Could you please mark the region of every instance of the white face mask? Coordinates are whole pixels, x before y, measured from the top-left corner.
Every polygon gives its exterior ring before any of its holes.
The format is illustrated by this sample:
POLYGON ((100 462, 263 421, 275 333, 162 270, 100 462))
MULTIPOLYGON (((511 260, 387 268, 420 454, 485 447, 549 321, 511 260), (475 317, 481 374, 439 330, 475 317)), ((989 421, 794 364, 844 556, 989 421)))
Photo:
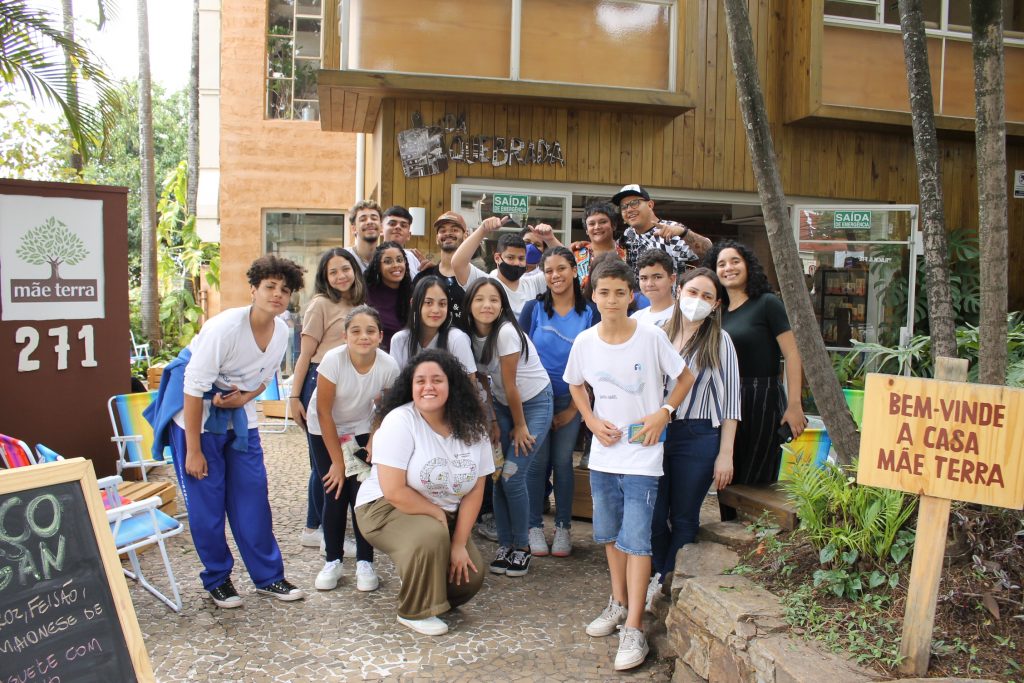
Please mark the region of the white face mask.
POLYGON ((700 298, 683 296, 678 302, 679 309, 684 317, 691 322, 700 322, 710 315, 713 309, 712 305, 700 298))

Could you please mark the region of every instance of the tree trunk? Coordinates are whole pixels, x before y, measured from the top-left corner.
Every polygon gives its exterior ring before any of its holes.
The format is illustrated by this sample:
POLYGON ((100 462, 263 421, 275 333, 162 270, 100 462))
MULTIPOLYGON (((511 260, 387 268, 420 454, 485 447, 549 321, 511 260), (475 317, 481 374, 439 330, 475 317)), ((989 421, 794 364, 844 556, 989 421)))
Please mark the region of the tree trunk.
POLYGON ((918 170, 919 195, 923 226, 926 278, 932 358, 945 357, 957 358, 957 349, 948 260, 948 244, 945 223, 937 138, 934 120, 934 109, 925 30, 920 0, 898 0, 909 92, 915 154, 918 170))
POLYGON ((147 0, 137 0, 139 67, 139 117, 141 188, 140 194, 141 210, 141 310, 144 332, 155 349, 159 350, 162 335, 159 318, 159 298, 157 268, 157 256, 158 242, 157 237, 155 175, 149 49, 147 0))
MULTIPOLYGON (((728 36, 738 94, 769 241, 783 297, 808 381, 841 463, 850 465, 857 456, 859 451, 859 435, 826 350, 807 290, 795 240, 791 229, 758 72, 746 0, 724 0, 728 36)), ((790 391, 799 391, 800 387, 790 387, 790 391)))
POLYGON ((1001 0, 971 0, 976 114, 976 145, 979 213, 980 271, 981 306, 979 326, 979 382, 1000 385, 1005 384, 1007 361, 1007 271, 1008 265, 1007 166, 1005 144, 1005 76, 1003 34, 1003 9, 1001 0))
POLYGON ((188 215, 196 216, 196 208, 199 172, 199 91, 199 0, 193 0, 191 68, 188 90, 189 107, 188 112, 187 171, 186 208, 188 215))
MULTIPOLYGON (((75 116, 79 116, 79 106, 77 82, 77 70, 69 54, 65 51, 65 74, 67 84, 68 104, 75 116)), ((63 31, 68 40, 73 42, 75 40, 73 0, 62 0, 62 9, 63 31)), ((69 154, 69 166, 75 170, 77 176, 81 177, 83 168, 83 160, 80 150, 76 149, 73 140, 69 154)))

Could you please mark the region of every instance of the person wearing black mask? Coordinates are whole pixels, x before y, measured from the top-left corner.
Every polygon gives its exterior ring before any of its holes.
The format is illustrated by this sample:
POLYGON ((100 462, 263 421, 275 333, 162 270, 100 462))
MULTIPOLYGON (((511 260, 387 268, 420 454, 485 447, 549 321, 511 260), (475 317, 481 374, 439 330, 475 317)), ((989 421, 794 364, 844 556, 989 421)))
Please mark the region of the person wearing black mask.
MULTIPOLYGON (((498 240, 494 258, 497 268, 490 273, 504 288, 513 312, 517 319, 527 301, 534 299, 546 290, 546 281, 542 278, 523 278, 526 268, 526 243, 520 235, 515 233, 504 233, 498 240)), ((452 258, 452 266, 460 285, 467 288, 480 275, 470 268, 470 261, 476 253, 487 234, 494 232, 502 226, 499 218, 493 217, 485 220, 458 248, 452 258)))

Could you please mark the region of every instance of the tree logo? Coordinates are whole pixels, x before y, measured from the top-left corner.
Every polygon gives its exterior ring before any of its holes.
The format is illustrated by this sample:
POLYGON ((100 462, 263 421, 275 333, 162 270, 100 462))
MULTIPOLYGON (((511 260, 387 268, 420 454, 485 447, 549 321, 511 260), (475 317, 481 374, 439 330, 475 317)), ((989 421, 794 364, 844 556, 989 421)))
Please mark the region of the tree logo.
POLYGON ((11 303, 43 302, 48 303, 97 301, 98 286, 97 280, 65 279, 60 276, 59 269, 62 264, 75 265, 90 255, 84 241, 61 221, 51 216, 42 224, 27 231, 22 237, 15 254, 26 263, 39 266, 50 265, 50 275, 49 279, 11 279, 11 303))

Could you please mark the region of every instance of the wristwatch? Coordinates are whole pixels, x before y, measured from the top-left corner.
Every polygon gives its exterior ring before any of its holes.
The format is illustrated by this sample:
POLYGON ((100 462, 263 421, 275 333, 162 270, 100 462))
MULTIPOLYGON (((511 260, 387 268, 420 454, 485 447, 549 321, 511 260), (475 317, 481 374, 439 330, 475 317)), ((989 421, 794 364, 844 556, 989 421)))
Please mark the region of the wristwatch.
POLYGON ((675 412, 676 408, 675 408, 670 404, 666 403, 661 406, 661 409, 667 410, 669 414, 670 419, 671 418, 675 412))

